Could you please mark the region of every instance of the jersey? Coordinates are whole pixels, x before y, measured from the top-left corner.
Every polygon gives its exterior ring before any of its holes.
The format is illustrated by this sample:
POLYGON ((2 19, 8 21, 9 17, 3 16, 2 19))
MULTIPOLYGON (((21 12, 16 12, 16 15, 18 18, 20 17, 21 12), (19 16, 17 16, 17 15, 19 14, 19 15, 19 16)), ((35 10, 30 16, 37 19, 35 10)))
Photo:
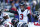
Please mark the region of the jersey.
POLYGON ((27 10, 27 9, 23 12, 22 13, 20 8, 18 12, 19 14, 19 22, 23 22, 27 23, 28 21, 28 16, 27 15, 31 12, 27 10))
POLYGON ((11 27, 11 24, 7 21, 5 20, 3 23, 4 26, 7 27, 9 24, 9 27, 11 27))
POLYGON ((3 25, 6 27, 9 25, 11 25, 6 21, 5 22, 4 20, 3 25))
POLYGON ((7 27, 9 24, 9 27, 11 27, 10 23, 6 21, 4 21, 0 26, 1 27, 7 27))
POLYGON ((17 27, 21 27, 21 25, 25 22, 19 22, 17 26, 17 27))
POLYGON ((9 27, 11 27, 11 20, 8 14, 4 12, 3 16, 4 16, 8 15, 8 19, 4 20, 7 21, 9 24, 10 22, 9 27))
POLYGON ((40 27, 40 23, 39 25, 38 22, 29 22, 28 27, 40 27))
POLYGON ((9 23, 8 22, 4 20, 0 25, 0 27, 6 27, 11 24, 9 23))
POLYGON ((5 20, 6 21, 9 23, 9 27, 11 27, 11 19, 10 18, 5 20))

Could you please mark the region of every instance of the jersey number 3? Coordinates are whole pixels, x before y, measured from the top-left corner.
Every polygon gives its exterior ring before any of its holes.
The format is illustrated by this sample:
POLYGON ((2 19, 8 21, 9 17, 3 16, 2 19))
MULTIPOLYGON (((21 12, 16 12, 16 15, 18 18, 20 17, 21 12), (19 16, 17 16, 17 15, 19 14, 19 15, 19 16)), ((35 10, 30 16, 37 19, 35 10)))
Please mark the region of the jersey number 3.
POLYGON ((20 14, 21 16, 20 20, 23 20, 23 14, 20 14))

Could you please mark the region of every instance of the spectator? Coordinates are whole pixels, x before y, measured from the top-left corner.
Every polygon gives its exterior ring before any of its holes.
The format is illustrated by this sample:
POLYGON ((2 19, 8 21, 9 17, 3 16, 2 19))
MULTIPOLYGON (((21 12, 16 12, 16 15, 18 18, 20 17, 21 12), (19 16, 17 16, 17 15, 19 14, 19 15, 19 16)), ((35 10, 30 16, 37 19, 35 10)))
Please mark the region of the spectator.
POLYGON ((10 0, 10 2, 11 4, 13 0, 10 0))
POLYGON ((14 13, 16 19, 17 17, 18 19, 18 14, 17 9, 14 4, 13 2, 12 5, 9 11, 12 13, 14 13))
POLYGON ((32 12, 35 13, 35 10, 37 2, 36 1, 32 1, 32 5, 33 3, 32 8, 32 12))
POLYGON ((11 5, 11 7, 9 11, 12 13, 17 14, 19 14, 17 12, 17 8, 15 6, 13 2, 11 5))
POLYGON ((20 0, 16 1, 15 5, 18 10, 19 6, 19 1, 20 0))

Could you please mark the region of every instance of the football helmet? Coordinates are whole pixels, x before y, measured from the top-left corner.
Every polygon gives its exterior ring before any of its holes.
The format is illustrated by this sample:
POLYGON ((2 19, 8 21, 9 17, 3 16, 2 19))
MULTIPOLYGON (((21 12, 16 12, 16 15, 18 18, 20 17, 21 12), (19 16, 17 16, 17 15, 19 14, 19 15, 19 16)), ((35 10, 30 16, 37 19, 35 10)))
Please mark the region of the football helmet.
POLYGON ((11 21, 13 25, 13 26, 17 27, 17 23, 19 22, 17 18, 13 18, 15 19, 11 19, 13 20, 11 21))
POLYGON ((20 2, 20 6, 21 10, 23 10, 25 6, 26 5, 22 2, 21 4, 20 2))

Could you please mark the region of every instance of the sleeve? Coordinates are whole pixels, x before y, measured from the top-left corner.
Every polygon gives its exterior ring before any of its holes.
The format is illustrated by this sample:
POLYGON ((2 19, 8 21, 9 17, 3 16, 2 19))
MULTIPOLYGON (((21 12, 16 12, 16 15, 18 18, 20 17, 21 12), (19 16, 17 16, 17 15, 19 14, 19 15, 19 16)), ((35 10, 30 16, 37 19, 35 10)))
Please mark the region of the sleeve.
POLYGON ((27 10, 27 14, 29 22, 31 22, 31 17, 30 12, 31 11, 27 10))
POLYGON ((11 27, 11 24, 8 22, 6 21, 2 24, 6 27, 9 25, 9 27, 11 27))
POLYGON ((4 24, 8 25, 10 24, 6 21, 4 21, 3 24, 6 25, 4 24))
POLYGON ((30 10, 27 10, 27 14, 30 14, 30 10))

